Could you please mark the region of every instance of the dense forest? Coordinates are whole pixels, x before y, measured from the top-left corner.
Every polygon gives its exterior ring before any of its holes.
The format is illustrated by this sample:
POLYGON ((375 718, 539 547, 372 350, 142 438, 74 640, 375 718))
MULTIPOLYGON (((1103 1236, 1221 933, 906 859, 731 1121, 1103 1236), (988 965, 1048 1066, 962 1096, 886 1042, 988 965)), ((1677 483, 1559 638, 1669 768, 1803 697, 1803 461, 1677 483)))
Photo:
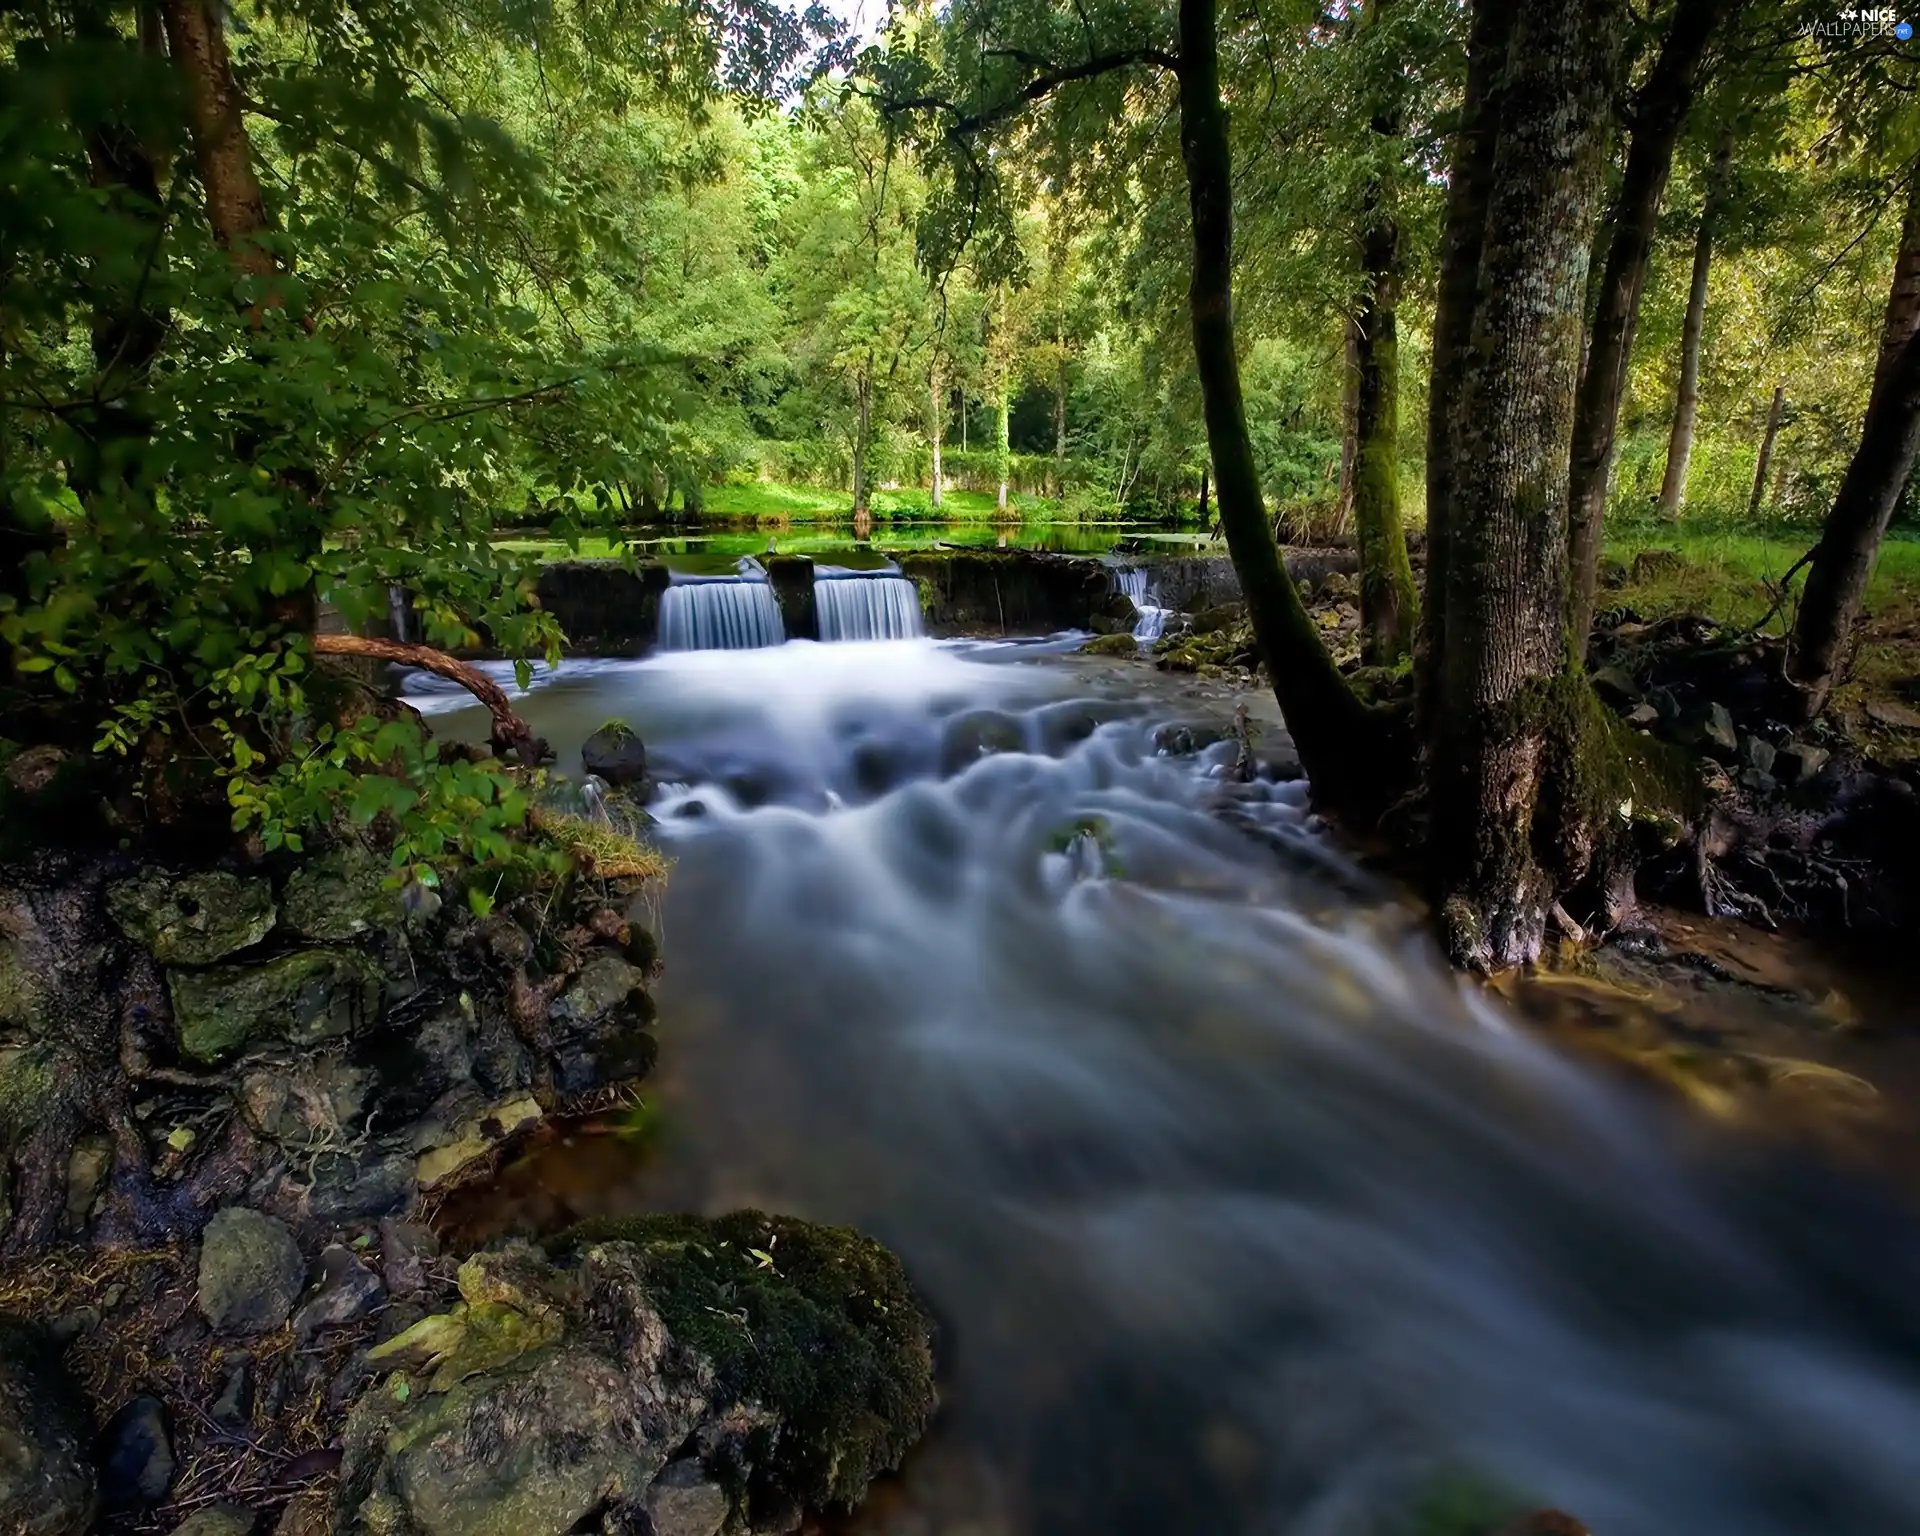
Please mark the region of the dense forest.
MULTIPOLYGON (((948 1429, 1019 1507, 1004 1529, 1585 1534, 1545 1502, 1569 1489, 1624 1531, 1905 1529, 1915 1480, 1876 1481, 1838 1385, 1820 1449, 1775 1465, 1755 1364, 1728 1344, 1693 1399, 1662 1375, 1709 1271, 1767 1328, 1859 1311, 1832 1357, 1912 1352, 1880 1284, 1806 1255, 1764 1215, 1815 1197, 1691 1152, 1665 1119, 1643 1139, 1779 1283, 1646 1222, 1616 1122, 1531 1055, 1495 1056, 1483 1010, 1575 991, 1601 1020, 1579 1042, 1727 1120, 1879 1098, 1817 947, 1740 969, 1685 922, 1735 919, 1793 943, 1911 932, 1920 869, 1920 44, 1895 13, 1789 0, 904 0, 868 30, 764 0, 20 0, 0 8, 0 1530, 462 1536, 781 1531, 861 1502, 933 1424, 937 1370, 969 1383, 948 1429), (1643 1374, 1609 1389, 1709 1420, 1742 1454, 1663 1459, 1644 1485, 1593 1449, 1608 1412, 1515 1390, 1508 1300, 1449 1311, 1424 1263, 1524 1296, 1571 1346, 1586 1240, 1655 1277, 1603 1299, 1643 1374), (1161 1436, 1159 1414, 1206 1418, 1216 1358, 1186 1330, 1215 1303, 1286 1365, 1290 1414, 1327 1390, 1295 1349, 1336 1338, 1365 1452, 1254 1409, 1161 1436), (650 1105, 665 900, 688 954, 673 1130, 650 1105), (1323 1197, 1334 1215, 1270 1298, 1238 1266, 1323 1197), (1486 1343, 1400 1370, 1341 1334, 1362 1311, 1389 1336, 1406 1301, 1414 1354, 1454 1332, 1486 1343), (1188 1231, 1185 1185, 1281 1207, 1188 1231), (1008 1210, 1088 1223, 1044 1263, 1008 1210), (1326 1192, 1274 1194, 1281 1166, 1326 1169, 1326 1192), (1442 1235, 1407 1216, 1431 1200, 1471 1214, 1442 1235), (935 1316, 962 1315, 958 1367, 935 1353, 935 1316), (1022 1339, 1063 1353, 1022 1375, 1022 1339)), ((979 1513, 935 1458, 932 1504, 979 1513)))

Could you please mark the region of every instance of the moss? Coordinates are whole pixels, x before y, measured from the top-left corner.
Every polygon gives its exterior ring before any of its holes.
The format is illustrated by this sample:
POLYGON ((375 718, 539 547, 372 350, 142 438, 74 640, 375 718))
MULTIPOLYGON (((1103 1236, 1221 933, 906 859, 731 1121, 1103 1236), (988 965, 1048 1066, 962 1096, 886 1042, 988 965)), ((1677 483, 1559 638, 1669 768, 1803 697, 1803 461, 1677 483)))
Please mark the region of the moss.
POLYGON ((1080 648, 1086 654, 1130 657, 1138 653, 1138 642, 1131 633, 1121 632, 1097 637, 1080 648))
POLYGON ((562 1252, 599 1242, 631 1241, 644 1255, 649 1293, 674 1337, 713 1361, 719 1391, 733 1401, 759 1403, 779 1414, 784 1426, 760 1474, 769 1483, 750 1492, 793 1499, 808 1508, 855 1505, 876 1475, 894 1468, 923 1432, 934 1408, 930 1321, 897 1260, 881 1245, 853 1230, 744 1211, 712 1220, 678 1214, 584 1223, 553 1243, 562 1252))
POLYGON ((567 852, 601 878, 651 880, 663 879, 671 864, 657 851, 616 828, 588 818, 535 807, 531 823, 546 842, 567 852))

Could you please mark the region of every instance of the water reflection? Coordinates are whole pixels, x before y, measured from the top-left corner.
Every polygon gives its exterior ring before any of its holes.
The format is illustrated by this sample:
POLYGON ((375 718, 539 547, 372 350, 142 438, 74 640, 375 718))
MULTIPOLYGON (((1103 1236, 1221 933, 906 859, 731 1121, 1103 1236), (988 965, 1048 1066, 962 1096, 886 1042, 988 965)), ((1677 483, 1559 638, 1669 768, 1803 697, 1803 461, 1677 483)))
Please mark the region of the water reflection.
POLYGON ((662 1146, 643 1171, 572 1193, 575 1209, 754 1204, 865 1226, 897 1247, 949 1326, 950 1403, 935 1444, 860 1528, 868 1531, 1376 1533, 1449 1469, 1465 1468, 1575 1511, 1605 1536, 1865 1536, 1920 1529, 1920 1248, 1913 1225, 1866 1190, 1705 1128, 1542 1047, 1442 969, 1416 926, 1313 831, 1296 784, 1227 782, 1228 743, 1176 760, 1153 750, 1165 706, 1024 648, 897 642, 678 655, 563 674, 525 701, 536 729, 568 746, 612 713, 634 721, 667 782, 657 808, 677 862, 664 911, 662 1146))

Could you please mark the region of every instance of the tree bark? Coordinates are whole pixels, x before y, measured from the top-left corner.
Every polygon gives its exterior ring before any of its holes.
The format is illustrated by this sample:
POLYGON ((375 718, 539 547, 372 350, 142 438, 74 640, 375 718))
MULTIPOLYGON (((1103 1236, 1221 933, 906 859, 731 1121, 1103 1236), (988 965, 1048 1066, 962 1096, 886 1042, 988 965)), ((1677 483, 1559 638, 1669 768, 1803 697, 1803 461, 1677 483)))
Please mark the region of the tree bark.
POLYGON ((206 214, 217 243, 227 251, 243 276, 262 280, 266 287, 249 305, 257 321, 262 307, 281 303, 274 285, 280 265, 262 240, 270 228, 242 114, 242 96, 235 82, 217 0, 164 0, 163 19, 170 51, 185 80, 190 128, 205 199, 206 214))
POLYGON ((1388 782, 1408 766, 1383 747, 1384 724, 1356 698, 1334 665, 1280 558, 1264 508, 1246 417, 1233 330, 1231 161, 1225 107, 1220 99, 1215 0, 1179 0, 1181 144, 1189 191, 1192 245, 1189 303, 1196 361, 1221 522, 1258 644, 1284 717, 1319 802, 1335 809, 1377 816, 1388 782))
POLYGON ((943 472, 942 457, 945 426, 945 406, 943 368, 937 356, 930 371, 929 396, 929 439, 931 455, 930 507, 937 512, 943 505, 943 472))
POLYGON ((1524 7, 1511 26, 1469 338, 1457 366, 1461 385, 1457 416, 1447 425, 1445 624, 1428 758, 1433 858, 1445 939, 1456 960, 1485 970, 1537 959, 1558 887, 1583 872, 1584 841, 1569 786, 1592 696, 1569 653, 1566 627, 1568 466, 1600 156, 1622 21, 1621 0, 1524 7))
POLYGON ((1451 563, 1454 462, 1459 426, 1459 397, 1465 376, 1503 100, 1506 58, 1519 0, 1477 0, 1470 23, 1467 80, 1452 155, 1433 333, 1427 442, 1427 570, 1416 669, 1415 724, 1423 741, 1432 738, 1439 709, 1441 660, 1447 646, 1446 594, 1451 563))
POLYGON ((997 382, 995 409, 995 451, 998 480, 996 503, 998 510, 1005 512, 1009 499, 1010 452, 1010 402, 1007 381, 1003 378, 997 382))
POLYGON ((1351 525, 1354 502, 1354 474, 1358 456, 1359 363, 1358 350, 1358 321, 1350 315, 1343 324, 1343 357, 1341 413, 1342 435, 1337 489, 1336 529, 1343 534, 1351 525))
MULTIPOLYGON (((1418 601, 1400 516, 1397 305, 1401 275, 1399 228, 1389 205, 1389 189, 1378 179, 1364 193, 1359 244, 1362 289, 1352 335, 1355 379, 1355 454, 1352 507, 1360 554, 1361 604, 1365 659, 1372 665, 1391 665, 1409 652, 1417 619, 1418 601)), ((1397 84, 1378 102, 1369 127, 1378 144, 1398 143, 1401 132, 1397 84)), ((1362 26, 1376 26, 1390 0, 1367 0, 1362 26)))
POLYGON ((1681 368, 1666 465, 1659 501, 1662 513, 1677 519, 1683 505, 1698 408, 1700 354, 1714 237, 1726 193, 1734 135, 1729 128, 1723 136, 1711 166, 1696 242, 1689 298, 1683 329, 1681 368))
POLYGON ((1056 497, 1064 497, 1067 450, 1067 369, 1063 335, 1059 335, 1060 358, 1057 367, 1054 409, 1054 491, 1056 497))
POLYGON ((1778 434, 1784 413, 1785 399, 1783 383, 1774 390, 1759 451, 1748 513, 1750 519, 1758 517, 1765 501, 1769 471, 1778 434))
POLYGON ((1912 471, 1920 441, 1920 170, 1910 170, 1907 209, 1885 316, 1874 381, 1860 441, 1835 500, 1813 556, 1786 667, 1793 711, 1803 722, 1820 714, 1837 682, 1850 636, 1860 614, 1879 545, 1912 471))
POLYGON ((1621 186, 1604 225, 1610 232, 1576 405, 1570 463, 1570 534, 1573 586, 1568 625, 1582 648, 1591 624, 1606 502, 1621 410, 1658 213, 1670 174, 1674 151, 1695 94, 1700 65, 1708 42, 1734 0, 1678 0, 1665 42, 1649 76, 1634 99, 1631 140, 1621 186))

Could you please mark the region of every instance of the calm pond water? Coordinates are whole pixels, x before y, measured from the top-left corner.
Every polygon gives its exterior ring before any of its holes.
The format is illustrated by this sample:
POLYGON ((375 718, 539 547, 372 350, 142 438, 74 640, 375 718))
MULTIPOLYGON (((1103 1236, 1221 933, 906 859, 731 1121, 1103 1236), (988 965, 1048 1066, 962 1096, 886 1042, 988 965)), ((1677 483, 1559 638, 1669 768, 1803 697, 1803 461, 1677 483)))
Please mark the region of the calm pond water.
MULTIPOLYGON (((1225 744, 1185 758, 1155 751, 1173 704, 1141 682, 1029 648, 904 641, 572 663, 525 699, 525 712, 575 769, 580 739, 612 714, 640 729, 658 766, 663 839, 676 861, 663 903, 661 1139, 644 1160, 608 1159, 572 1198, 575 1209, 766 1207, 868 1228, 897 1249, 943 1320, 947 1404, 930 1445, 857 1528, 869 1532, 1384 1534, 1424 1490, 1463 1468, 1579 1514, 1601 1536, 1893 1536, 1920 1528, 1920 1230, 1875 1190, 1716 1129, 1557 1054, 1445 970, 1416 926, 1314 828, 1297 785, 1227 783, 1225 744)), ((474 712, 439 691, 416 696, 451 734, 478 734, 474 712)))

